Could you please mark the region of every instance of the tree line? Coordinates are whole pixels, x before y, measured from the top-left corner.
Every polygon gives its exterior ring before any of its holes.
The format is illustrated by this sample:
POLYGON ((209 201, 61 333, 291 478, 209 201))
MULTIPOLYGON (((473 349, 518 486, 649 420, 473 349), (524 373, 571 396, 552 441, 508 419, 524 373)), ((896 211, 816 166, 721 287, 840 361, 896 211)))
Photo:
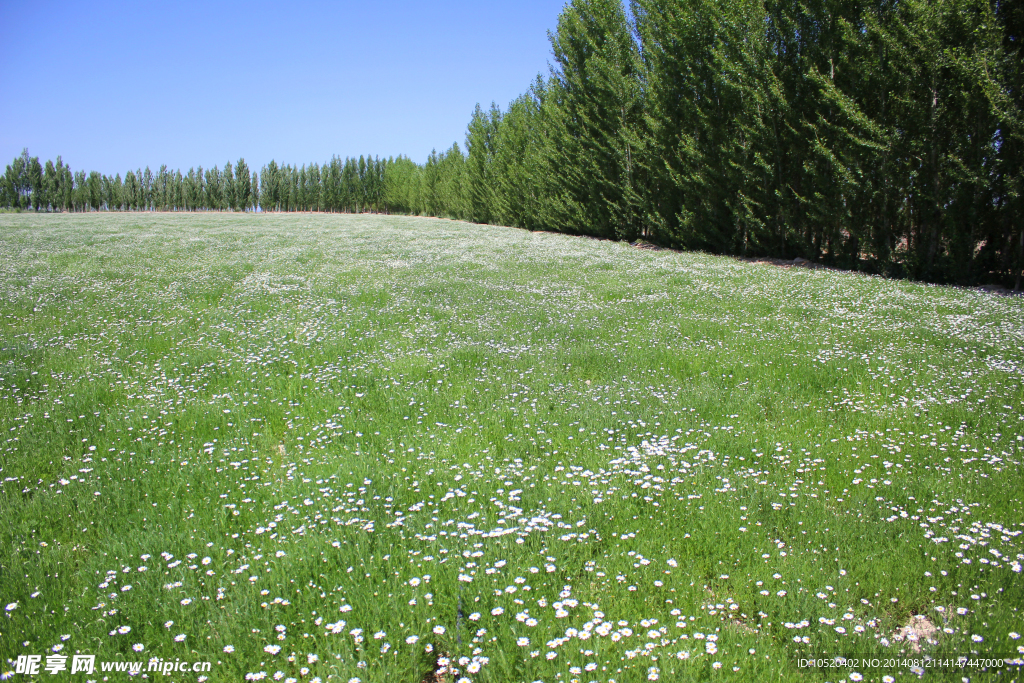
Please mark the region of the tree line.
POLYGON ((389 197, 385 187, 388 166, 416 165, 403 157, 386 160, 370 157, 340 159, 336 157, 327 163, 298 166, 278 165, 274 160, 257 172, 249 170, 244 158, 223 167, 191 168, 185 173, 162 166, 156 174, 147 168, 109 176, 95 172, 73 171, 61 158, 43 164, 26 150, 9 165, 0 181, 0 206, 41 211, 257 211, 388 211, 389 197))
POLYGON ((571 0, 550 36, 553 64, 548 77, 539 76, 506 110, 475 108, 468 126, 464 150, 457 144, 417 165, 406 157, 345 159, 297 167, 272 163, 250 174, 242 159, 221 169, 130 171, 123 178, 73 172, 59 159, 44 166, 25 152, 8 167, 0 191, 0 204, 45 210, 103 209, 376 211, 428 215, 631 241, 641 239, 665 246, 747 256, 802 257, 840 267, 936 282, 998 282, 1020 289, 1024 253, 1024 3, 1007 0, 630 0, 571 0))
POLYGON ((1024 251, 1024 3, 1010 0, 632 0, 627 11, 619 0, 575 0, 566 6, 552 35, 553 70, 505 110, 476 108, 469 125, 462 216, 473 220, 627 240, 643 239, 667 246, 747 256, 802 257, 846 268, 937 282, 998 282, 1020 289, 1024 251))

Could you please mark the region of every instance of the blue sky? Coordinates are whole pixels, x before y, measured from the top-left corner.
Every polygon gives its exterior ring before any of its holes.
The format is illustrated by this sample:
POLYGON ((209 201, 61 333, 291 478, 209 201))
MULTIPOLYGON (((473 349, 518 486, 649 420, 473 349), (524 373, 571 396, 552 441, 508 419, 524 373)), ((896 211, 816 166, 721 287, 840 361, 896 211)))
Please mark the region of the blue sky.
POLYGON ((221 165, 244 156, 250 167, 260 167, 272 158, 287 163, 323 162, 333 155, 406 155, 422 163, 432 148, 445 149, 456 141, 463 146, 466 126, 476 103, 506 105, 527 88, 539 71, 547 75, 550 52, 546 31, 554 29, 564 0, 523 0, 500 2, 378 0, 374 2, 77 2, 0 0, 0 169, 25 148, 43 160, 61 155, 73 168, 123 174, 127 169, 221 165))

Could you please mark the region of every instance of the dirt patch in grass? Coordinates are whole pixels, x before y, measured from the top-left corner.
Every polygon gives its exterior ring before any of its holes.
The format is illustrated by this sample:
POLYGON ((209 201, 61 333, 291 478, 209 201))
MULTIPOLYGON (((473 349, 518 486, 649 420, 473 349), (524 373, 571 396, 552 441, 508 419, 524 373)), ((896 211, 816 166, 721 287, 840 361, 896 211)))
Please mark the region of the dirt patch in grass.
POLYGON ((907 624, 896 631, 893 635, 893 640, 900 642, 908 642, 915 653, 921 652, 923 642, 935 646, 938 642, 939 628, 923 615, 914 615, 907 624))

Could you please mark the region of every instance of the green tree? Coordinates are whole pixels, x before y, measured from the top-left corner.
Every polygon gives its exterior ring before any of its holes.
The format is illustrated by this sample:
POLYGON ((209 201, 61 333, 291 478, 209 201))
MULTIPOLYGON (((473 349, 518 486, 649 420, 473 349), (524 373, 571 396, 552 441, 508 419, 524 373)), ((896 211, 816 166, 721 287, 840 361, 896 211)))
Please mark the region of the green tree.
POLYGON ((263 167, 261 174, 260 199, 260 206, 263 211, 278 211, 281 207, 281 185, 280 178, 281 172, 275 160, 271 160, 269 164, 263 167))
POLYGON ((261 198, 259 190, 259 177, 256 171, 252 171, 250 187, 250 205, 255 212, 261 205, 261 198))
POLYGON ((253 205, 252 196, 252 190, 255 181, 250 175, 249 170, 244 158, 239 158, 236 167, 237 180, 236 191, 236 207, 243 211, 247 211, 253 205))
POLYGON ((642 181, 638 176, 637 149, 643 128, 639 54, 630 23, 619 0, 573 0, 562 10, 556 31, 550 36, 555 67, 554 77, 546 102, 550 107, 548 122, 551 138, 549 169, 554 186, 550 194, 552 227, 563 231, 629 239, 643 232, 640 193, 642 181))
POLYGON ((100 210, 104 204, 102 176, 96 171, 91 171, 86 179, 87 191, 86 189, 87 199, 87 204, 95 211, 100 210))
POLYGON ((5 173, 5 182, 10 203, 15 208, 26 208, 30 206, 31 188, 28 171, 31 160, 26 147, 20 156, 16 157, 7 167, 5 173))
POLYGON ((73 205, 76 211, 83 212, 87 210, 88 204, 88 194, 86 174, 83 170, 74 172, 73 201, 73 205))
POLYGON ((493 102, 490 111, 486 114, 477 103, 468 127, 466 142, 467 149, 466 176, 468 199, 468 213, 470 220, 480 223, 492 223, 496 208, 497 173, 494 167, 499 129, 501 125, 501 112, 493 102))
MULTIPOLYGON (((53 161, 47 160, 44 168, 43 181, 44 207, 50 210, 58 210, 57 199, 59 193, 59 174, 53 161)), ((61 162, 58 157, 58 164, 61 162)))
POLYGON ((27 180, 31 194, 31 203, 34 210, 38 212, 43 205, 44 196, 43 189, 43 168, 38 157, 31 157, 27 166, 27 180))

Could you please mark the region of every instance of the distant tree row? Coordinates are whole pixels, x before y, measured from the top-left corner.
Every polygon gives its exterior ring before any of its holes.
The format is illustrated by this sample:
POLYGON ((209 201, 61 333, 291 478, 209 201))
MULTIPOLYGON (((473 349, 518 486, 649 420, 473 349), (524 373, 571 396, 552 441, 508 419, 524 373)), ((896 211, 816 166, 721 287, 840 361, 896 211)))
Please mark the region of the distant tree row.
MULTIPOLYGON (((41 211, 193 211, 214 210, 253 211, 259 208, 265 211, 386 211, 394 200, 389 196, 387 178, 389 168, 419 169, 405 157, 389 160, 367 157, 341 160, 336 157, 324 165, 311 164, 300 168, 271 161, 260 173, 250 172, 243 158, 233 165, 229 162, 222 168, 190 168, 186 174, 163 167, 155 174, 148 168, 110 176, 95 172, 73 171, 61 159, 43 164, 26 150, 9 165, 0 181, 0 206, 41 211)), ((415 210, 415 194, 406 188, 398 210, 415 210)))
POLYGON ((220 169, 126 173, 124 178, 72 171, 59 159, 44 166, 25 152, 8 167, 0 185, 0 205, 47 210, 165 210, 374 211, 429 215, 624 240, 643 239, 666 246, 748 256, 803 257, 847 268, 937 282, 997 281, 1019 289, 1024 265, 1024 1, 999 0, 630 0, 628 11, 619 0, 573 0, 567 4, 551 37, 554 66, 548 79, 540 77, 505 110, 476 108, 468 126, 465 154, 457 144, 417 165, 406 157, 341 159, 301 167, 270 165, 250 174, 243 161, 220 169))

